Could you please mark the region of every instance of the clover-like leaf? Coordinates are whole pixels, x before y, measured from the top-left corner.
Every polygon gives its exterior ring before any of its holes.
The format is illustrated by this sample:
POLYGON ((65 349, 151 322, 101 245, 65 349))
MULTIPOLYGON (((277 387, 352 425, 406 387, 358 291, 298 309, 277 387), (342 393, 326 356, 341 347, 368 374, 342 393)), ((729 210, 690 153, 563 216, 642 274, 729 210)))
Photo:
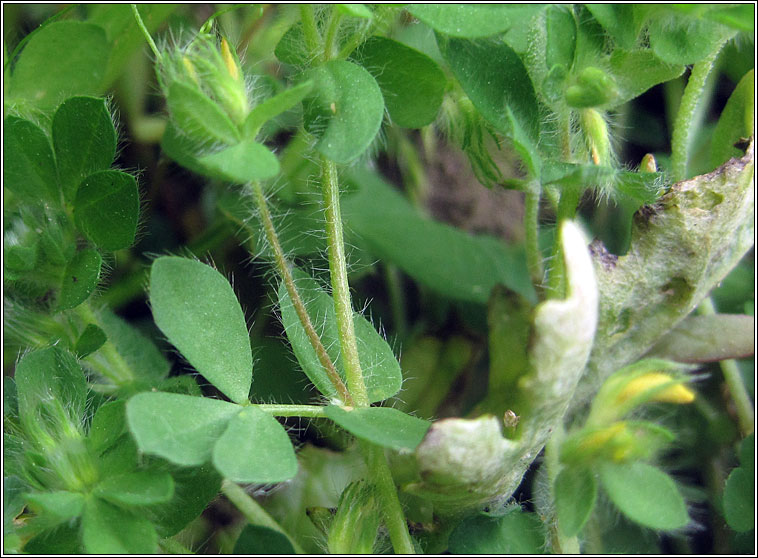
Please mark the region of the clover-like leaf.
POLYGON ((153 264, 150 277, 150 299, 155 323, 191 364, 209 381, 235 402, 246 401, 252 380, 252 356, 249 338, 243 312, 229 282, 215 269, 198 261, 178 257, 168 256, 157 259, 153 264))
POLYGON ((364 439, 376 444, 394 449, 412 451, 419 445, 430 426, 430 422, 411 416, 391 407, 378 407, 348 408, 330 405, 324 410, 327 417, 346 430, 359 438, 364 439))

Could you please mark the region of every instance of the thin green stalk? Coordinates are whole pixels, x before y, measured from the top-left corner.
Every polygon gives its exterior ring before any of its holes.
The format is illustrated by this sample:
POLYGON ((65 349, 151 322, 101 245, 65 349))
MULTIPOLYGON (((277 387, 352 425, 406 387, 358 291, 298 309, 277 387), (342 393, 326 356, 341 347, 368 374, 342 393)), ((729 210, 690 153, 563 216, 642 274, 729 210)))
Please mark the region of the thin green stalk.
POLYGON ((321 36, 317 27, 313 5, 307 4, 302 4, 299 6, 304 36, 307 48, 309 52, 315 54, 322 51, 321 44, 321 36))
POLYGON ((400 273, 396 265, 387 262, 383 267, 384 268, 385 280, 387 287, 390 300, 394 330, 399 339, 404 339, 407 331, 407 324, 405 312, 406 305, 404 291, 402 287, 400 273))
POLYGON ((160 62, 162 60, 162 56, 155 43, 152 37, 144 23, 139 12, 136 4, 130 4, 137 24, 144 36, 155 56, 156 60, 160 62))
POLYGON ((286 287, 294 308, 310 342, 316 353, 319 360, 331 382, 342 401, 348 404, 353 402, 351 395, 338 373, 310 319, 304 303, 297 290, 287 261, 278 239, 268 207, 260 183, 254 182, 253 187, 256 201, 267 240, 274 253, 275 266, 286 287))
MULTIPOLYGON (((547 469, 548 483, 551 496, 554 502, 553 490, 555 485, 555 481, 560 471, 561 466, 559 460, 559 456, 560 446, 565 436, 562 424, 552 435, 545 446, 545 457, 544 464, 547 469)), ((561 535, 558 523, 559 518, 555 517, 550 528, 550 533, 553 553, 562 554, 579 554, 579 542, 577 536, 569 537, 565 537, 561 535)))
MULTIPOLYGON (((747 436, 754 431, 754 410, 737 364, 735 360, 731 359, 727 359, 719 362, 726 383, 732 398, 735 404, 739 425, 743 436, 747 436)), ((716 313, 712 298, 706 298, 700 305, 698 310, 701 315, 711 315, 716 313)))
POLYGON ((369 476, 376 487, 385 522, 395 554, 415 554, 416 551, 408 530, 406 520, 399 500, 394 482, 382 448, 372 444, 361 442, 361 448, 369 470, 369 476))
POLYGON ((229 500, 245 517, 251 524, 263 526, 283 534, 290 542, 295 550, 299 554, 303 554, 304 550, 279 524, 262 506, 249 495, 237 484, 227 479, 223 479, 221 490, 222 492, 229 500))
POLYGON ((286 417, 300 417, 319 418, 325 416, 324 410, 324 406, 312 405, 297 405, 275 404, 258 404, 257 407, 262 410, 275 416, 286 417))
POLYGON ((531 181, 528 186, 525 196, 525 215, 524 219, 525 231, 525 243, 527 259, 527 264, 532 281, 535 287, 539 289, 542 284, 544 277, 544 270, 542 260, 542 255, 539 246, 538 238, 539 226, 539 207, 541 195, 541 187, 538 181, 531 181))
POLYGON ((685 180, 688 176, 689 151, 693 129, 693 120, 698 104, 702 97, 707 78, 724 43, 720 43, 718 47, 708 57, 693 65, 690 76, 680 103, 674 125, 671 142, 672 148, 671 166, 672 180, 677 181, 685 180))
POLYGON ((339 184, 336 163, 322 156, 322 190, 325 212, 330 272, 337 324, 348 389, 356 406, 366 407, 370 404, 359 359, 347 273, 339 195, 339 184))
POLYGON ((342 14, 332 6, 331 13, 324 38, 324 44, 323 59, 325 63, 334 58, 338 46, 336 41, 340 25, 342 18, 342 14))

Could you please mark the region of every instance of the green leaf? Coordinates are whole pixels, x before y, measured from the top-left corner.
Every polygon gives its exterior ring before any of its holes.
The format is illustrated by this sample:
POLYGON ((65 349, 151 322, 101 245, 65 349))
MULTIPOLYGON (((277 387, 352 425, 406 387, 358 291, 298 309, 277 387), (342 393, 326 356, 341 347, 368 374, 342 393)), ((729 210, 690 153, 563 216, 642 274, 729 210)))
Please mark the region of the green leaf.
POLYGON ((158 539, 155 529, 149 520, 143 517, 138 517, 129 512, 112 505, 95 497, 90 496, 86 503, 81 525, 82 533, 82 542, 88 554, 151 554, 156 552, 158 539))
POLYGON ((161 257, 153 262, 150 279, 150 300, 156 324, 171 342, 202 375, 232 400, 239 403, 247 400, 252 380, 252 357, 245 317, 233 290, 224 276, 211 267, 198 261, 177 257, 161 257))
POLYGON ((221 107, 203 93, 199 88, 180 82, 173 82, 169 87, 166 97, 172 121, 181 132, 189 138, 205 146, 217 142, 228 145, 233 145, 239 142, 241 138, 239 131, 221 107))
POLYGON ((60 198, 55 164, 50 143, 43 130, 30 121, 14 117, 8 117, 4 119, 3 167, 4 186, 16 195, 28 201, 38 202, 43 199, 60 203, 60 198))
POLYGON ((755 509, 754 505, 755 483, 754 475, 745 468, 740 467, 733 470, 727 479, 723 494, 724 512, 727 523, 734 531, 745 532, 754 528, 755 509))
POLYGON ((713 314, 715 315, 690 316, 661 338, 646 356, 690 363, 699 362, 710 362, 734 358, 747 358, 754 354, 754 316, 723 314, 713 314))
POLYGON ((604 463, 599 470, 603 487, 611 500, 627 517, 640 524, 657 530, 670 530, 682 528, 690 522, 685 503, 672 478, 659 469, 643 462, 633 462, 625 464, 604 463))
POLYGON ((754 81, 754 70, 751 70, 744 75, 735 88, 722 112, 711 139, 710 165, 715 168, 733 157, 739 157, 743 154, 733 145, 741 139, 751 137, 754 133, 755 98, 754 81))
POLYGON ((280 532, 263 526, 248 524, 242 530, 234 546, 232 553, 236 555, 245 555, 256 554, 271 555, 296 554, 295 550, 287 536, 280 532))
POLYGON ((144 335, 137 329, 106 308, 96 311, 99 323, 107 337, 127 364, 130 370, 134 372, 136 376, 135 381, 140 385, 147 387, 153 387, 169 374, 170 364, 151 340, 144 335))
POLYGON ((554 496, 559 528, 563 537, 572 537, 578 534, 590 516, 597 500, 597 483, 591 469, 578 467, 564 467, 555 479, 554 490, 554 496))
POLYGON ((519 511, 510 512, 500 517, 492 517, 484 515, 479 515, 465 520, 456 527, 450 535, 449 548, 451 554, 485 554, 489 555, 510 554, 543 554, 545 545, 542 525, 537 514, 519 511))
MULTIPOLYGON (((402 371, 389 345, 362 315, 354 313, 354 324, 357 340, 359 357, 370 402, 381 401, 390 397, 400 390, 402 382, 402 371)), ((344 379, 344 375, 333 299, 311 278, 303 272, 293 268, 293 273, 299 293, 304 302, 308 314, 327 352, 344 379)), ((331 399, 338 396, 307 337, 304 329, 297 316, 284 284, 279 287, 278 298, 287 337, 303 370, 319 391, 331 399)))
POLYGON ((405 8, 413 15, 437 31, 455 37, 471 38, 484 37, 504 32, 511 27, 511 19, 508 12, 512 6, 492 4, 411 4, 405 8))
POLYGON ((313 87, 313 82, 306 81, 283 91, 255 106, 248 115, 243 124, 243 136, 250 140, 254 140, 264 123, 272 119, 297 105, 309 94, 313 87))
POLYGON ((98 251, 91 248, 85 248, 75 254, 66 267, 61 282, 61 287, 58 298, 57 305, 57 310, 64 310, 74 308, 85 301, 95 289, 99 281, 102 259, 98 251))
POLYGON ((250 483, 276 483, 293 478, 297 473, 297 461, 292 444, 283 426, 271 415, 253 406, 248 406, 237 413, 229 422, 228 426, 216 443, 213 450, 213 464, 224 477, 235 482, 250 483))
POLYGON ((99 454, 113 446, 126 431, 126 403, 123 399, 105 403, 105 404, 98 408, 92 420, 88 434, 88 445, 94 453, 99 454))
POLYGON ((473 41, 458 39, 447 39, 438 36, 438 44, 443 55, 466 94, 483 117, 499 131, 511 139, 530 174, 538 176, 540 163, 536 146, 539 138, 540 120, 536 97, 531 80, 521 59, 507 44, 490 40, 473 41))
POLYGON ((237 405, 219 400, 158 392, 139 393, 128 401, 126 411, 127 423, 139 447, 143 452, 163 457, 179 465, 192 466, 203 465, 211 456, 214 444, 226 429, 230 419, 240 410, 237 405))
POLYGON ((395 449, 412 451, 420 444, 431 424, 430 422, 411 416, 391 407, 382 407, 348 408, 331 405, 324 408, 326 416, 344 429, 358 437, 379 445, 395 449))
POLYGON ((28 494, 25 499, 37 513, 41 513, 52 516, 51 521, 60 522, 76 518, 81 515, 84 505, 84 498, 81 493, 62 491, 28 494))
POLYGON ((283 63, 298 66, 304 66, 308 64, 310 58, 303 31, 302 23, 298 22, 288 29, 281 38, 274 49, 275 56, 283 63))
POLYGON ((104 99, 91 97, 73 97, 63 102, 55 113, 52 123, 52 136, 59 176, 66 199, 74 199, 79 185, 83 179, 94 172, 109 169, 115 157, 117 138, 111 115, 104 99))
POLYGON ((83 372, 73 356, 58 348, 52 347, 25 354, 16 366, 15 377, 18 396, 19 413, 22 423, 38 425, 40 418, 47 418, 57 423, 61 414, 65 414, 73 424, 79 424, 84 413, 87 395, 87 383, 83 372))
POLYGON ((65 98, 75 95, 95 95, 101 92, 109 55, 109 49, 103 29, 95 24, 76 21, 58 21, 43 27, 31 37, 12 66, 8 88, 8 98, 6 102, 32 103, 39 108, 48 109, 55 107, 65 98))
POLYGON ((380 88, 389 114, 394 124, 408 128, 420 128, 432 122, 436 117, 442 102, 447 80, 439 66, 425 54, 391 39, 375 36, 363 43, 353 54, 357 61, 372 74, 380 88))
POLYGON ((174 485, 173 480, 168 473, 155 471, 139 471, 110 477, 102 481, 95 487, 94 492, 97 496, 114 504, 124 506, 146 506, 167 502, 173 497, 174 485))
POLYGON ((74 347, 74 351, 80 359, 98 350, 107 340, 107 336, 101 328, 94 324, 88 324, 77 340, 74 347))
POLYGON ((310 70, 304 74, 303 79, 314 81, 313 91, 304 101, 304 120, 306 129, 318 138, 315 148, 329 159, 342 164, 350 162, 363 153, 370 145, 380 128, 384 113, 384 101, 379 87, 370 73, 360 66, 346 61, 335 60, 310 70))
POLYGON ((685 65, 669 63, 661 60, 651 50, 637 50, 629 51, 617 48, 613 52, 610 58, 611 71, 614 77, 619 94, 607 107, 612 108, 618 106, 640 95, 655 85, 677 78, 685 72, 685 65))
POLYGON ((134 241, 139 214, 139 195, 136 180, 131 174, 116 170, 103 170, 90 175, 84 179, 77 190, 74 205, 74 218, 78 228, 95 244, 103 250, 113 251, 129 247, 134 241))
POLYGON ((202 513, 219 492, 222 480, 220 476, 211 465, 206 466, 189 468, 183 467, 177 467, 169 470, 174 482, 174 495, 170 501, 162 504, 155 504, 144 510, 145 516, 152 522, 160 537, 174 536, 202 513))
POLYGON ((31 538, 23 547, 24 553, 35 555, 41 555, 66 554, 73 555, 82 553, 79 526, 75 523, 73 524, 65 523, 52 530, 47 530, 31 538))
POLYGON ((739 457, 741 466, 749 470, 754 470, 755 454, 754 456, 755 440, 755 435, 750 433, 741 443, 739 457))
POLYGON ((637 38, 639 34, 643 20, 635 6, 631 4, 596 4, 593 3, 584 5, 593 16, 603 27, 613 39, 618 47, 625 49, 633 49, 636 45, 637 38))
POLYGON ((520 248, 512 247, 493 237, 474 236, 450 226, 423 218, 404 197, 376 175, 367 171, 356 171, 347 179, 359 187, 359 191, 343 199, 343 214, 348 225, 366 242, 377 257, 395 264, 412 277, 442 295, 454 299, 486 304, 492 289, 497 283, 505 285, 532 301, 536 299, 526 265, 525 257, 520 248))
POLYGON ((279 162, 275 155, 262 144, 251 140, 246 140, 240 143, 211 154, 199 157, 198 161, 208 169, 216 176, 235 183, 242 184, 254 181, 270 178, 278 174, 280 167, 279 162))
POLYGON ((546 41, 545 62, 547 69, 559 64, 570 70, 574 61, 576 45, 577 27, 571 6, 548 6, 545 12, 546 41))
POLYGON ((720 43, 734 35, 736 31, 720 25, 715 26, 713 22, 691 17, 664 13, 652 20, 648 28, 648 34, 652 51, 663 61, 670 64, 695 64, 711 54, 720 43))

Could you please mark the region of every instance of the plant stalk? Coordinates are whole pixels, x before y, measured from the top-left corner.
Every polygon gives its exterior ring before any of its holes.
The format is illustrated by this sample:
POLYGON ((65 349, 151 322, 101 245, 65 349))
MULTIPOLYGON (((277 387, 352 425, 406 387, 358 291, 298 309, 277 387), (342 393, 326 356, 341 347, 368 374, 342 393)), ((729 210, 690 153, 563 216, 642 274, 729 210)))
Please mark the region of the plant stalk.
POLYGON ((347 273, 339 195, 339 184, 336 163, 322 156, 322 190, 325 212, 330 272, 337 324, 348 389, 355 405, 364 407, 370 404, 359 359, 347 273))
POLYGON ((303 554, 304 550, 279 524, 262 506, 249 495, 237 484, 227 479, 223 479, 221 490, 222 492, 229 500, 245 517, 251 524, 263 526, 283 534, 290 542, 295 550, 299 554, 303 554))
MULTIPOLYGON (((85 358, 90 365, 97 369, 99 373, 113 381, 117 386, 122 387, 127 385, 133 382, 135 378, 134 372, 118 351, 112 341, 109 338, 100 348, 99 350, 85 358), (101 366, 102 362, 98 357, 102 358, 107 362, 108 366, 101 366)), ((101 327, 101 322, 96 314, 92 309, 90 301, 85 301, 76 308, 76 312, 85 323, 91 323, 101 327)))
POLYGON ((313 5, 305 4, 301 4, 299 7, 305 40, 309 52, 315 55, 321 51, 321 38, 316 21, 313 5))
POLYGON ((688 177, 689 149, 693 132, 693 122, 697 107, 702 97, 706 82, 715 61, 723 45, 723 41, 711 54, 701 61, 693 65, 689 78, 679 105, 677 114, 675 119, 671 142, 672 153, 671 162, 671 169, 672 179, 676 182, 684 180, 688 177))
POLYGON ((527 264, 532 281, 535 287, 539 290, 544 281, 544 270, 542 260, 542 255, 539 246, 538 238, 539 226, 539 207, 541 195, 541 188, 539 182, 535 181, 530 181, 525 196, 525 214, 524 218, 525 230, 525 244, 526 248, 527 264))
POLYGON ((131 4, 132 11, 134 15, 137 24, 154 54, 159 64, 162 60, 162 56, 155 43, 152 37, 144 23, 139 12, 136 4, 131 4))
POLYGON ((353 403, 353 398, 341 378, 312 323, 308 314, 304 303, 298 292, 287 261, 278 239, 262 188, 258 181, 252 184, 259 212, 267 240, 274 253, 275 266, 284 283, 294 308, 310 342, 315 351, 320 362, 341 400, 347 404, 353 403))
POLYGON ((302 417, 317 418, 325 416, 324 410, 324 406, 314 405, 298 405, 276 404, 258 404, 257 407, 262 410, 275 416, 286 417, 302 417))
MULTIPOLYGON (((743 436, 747 436, 754 431, 754 410, 737 364, 734 359, 726 359, 719 362, 723 375, 731 396, 734 402, 740 429, 743 436)), ((698 311, 701 315, 711 315, 716 313, 712 299, 708 297, 701 302, 698 311)))
POLYGON ((404 515, 383 449, 377 445, 361 442, 361 448, 369 470, 370 478, 376 487, 385 522, 393 548, 396 554, 415 554, 416 550, 409 533, 404 515))

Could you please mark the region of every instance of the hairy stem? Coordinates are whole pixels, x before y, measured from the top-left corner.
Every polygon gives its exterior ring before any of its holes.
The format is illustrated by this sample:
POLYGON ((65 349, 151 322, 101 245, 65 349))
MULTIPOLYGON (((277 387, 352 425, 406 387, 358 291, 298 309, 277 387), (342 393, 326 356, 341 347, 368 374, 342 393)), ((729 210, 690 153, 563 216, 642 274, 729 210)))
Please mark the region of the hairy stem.
POLYGON ((544 270, 542 262, 542 255, 539 246, 538 238, 539 226, 539 206, 541 195, 541 189, 540 184, 536 181, 531 181, 528 186, 525 197, 525 214, 524 218, 525 232, 525 241, 527 260, 527 264, 532 281, 535 287, 539 290, 544 278, 544 270))
POLYGON ((221 488, 222 492, 229 500, 245 517, 251 524, 263 526, 283 534, 290 542, 295 550, 299 555, 304 553, 302 548, 279 524, 267 511, 238 485, 228 479, 224 479, 221 488))
POLYGON ((722 42, 711 54, 701 61, 693 65, 690 76, 683 94, 674 123, 671 144, 672 148, 671 167, 672 179, 676 182, 684 180, 688 177, 689 150, 693 129, 693 120, 704 90, 705 84, 723 44, 722 42))
POLYGON ((338 43, 337 42, 338 32, 342 18, 342 14, 332 5, 331 13, 324 38, 324 43, 323 60, 326 62, 333 59, 337 52, 338 43))
POLYGON ((258 404, 257 407, 262 410, 275 416, 286 417, 302 417, 317 418, 325 416, 324 410, 324 406, 314 405, 298 405, 276 404, 258 404))
POLYGON ((302 4, 299 6, 305 41, 309 52, 315 54, 321 52, 321 37, 317 27, 313 5, 307 4, 302 4))
POLYGON ((330 273, 341 351, 344 361, 344 366, 348 389, 356 406, 369 406, 369 400, 359 359, 347 273, 340 205, 338 176, 336 164, 322 156, 322 191, 325 211, 330 273))
POLYGON ((256 202, 263 225, 266 238, 274 253, 275 266, 281 278, 284 282, 292 304, 311 344, 315 351, 320 362, 341 400, 347 404, 354 402, 351 395, 338 373, 310 319, 304 303, 297 290, 287 261, 278 239, 268 207, 260 183, 256 182, 252 186, 254 191, 256 202))
MULTIPOLYGON (((735 360, 731 359, 727 359, 719 362, 721 368, 730 394, 735 404, 740 430, 745 437, 754 432, 754 410, 740 373, 739 369, 735 360)), ((701 303, 698 310, 701 315, 710 315, 715 314, 715 308, 711 298, 706 298, 701 303)))
POLYGON ((384 452, 382 448, 373 444, 361 442, 361 448, 369 470, 369 476, 376 487, 385 522, 393 548, 396 554, 415 554, 416 551, 409 533, 404 515, 384 452))

